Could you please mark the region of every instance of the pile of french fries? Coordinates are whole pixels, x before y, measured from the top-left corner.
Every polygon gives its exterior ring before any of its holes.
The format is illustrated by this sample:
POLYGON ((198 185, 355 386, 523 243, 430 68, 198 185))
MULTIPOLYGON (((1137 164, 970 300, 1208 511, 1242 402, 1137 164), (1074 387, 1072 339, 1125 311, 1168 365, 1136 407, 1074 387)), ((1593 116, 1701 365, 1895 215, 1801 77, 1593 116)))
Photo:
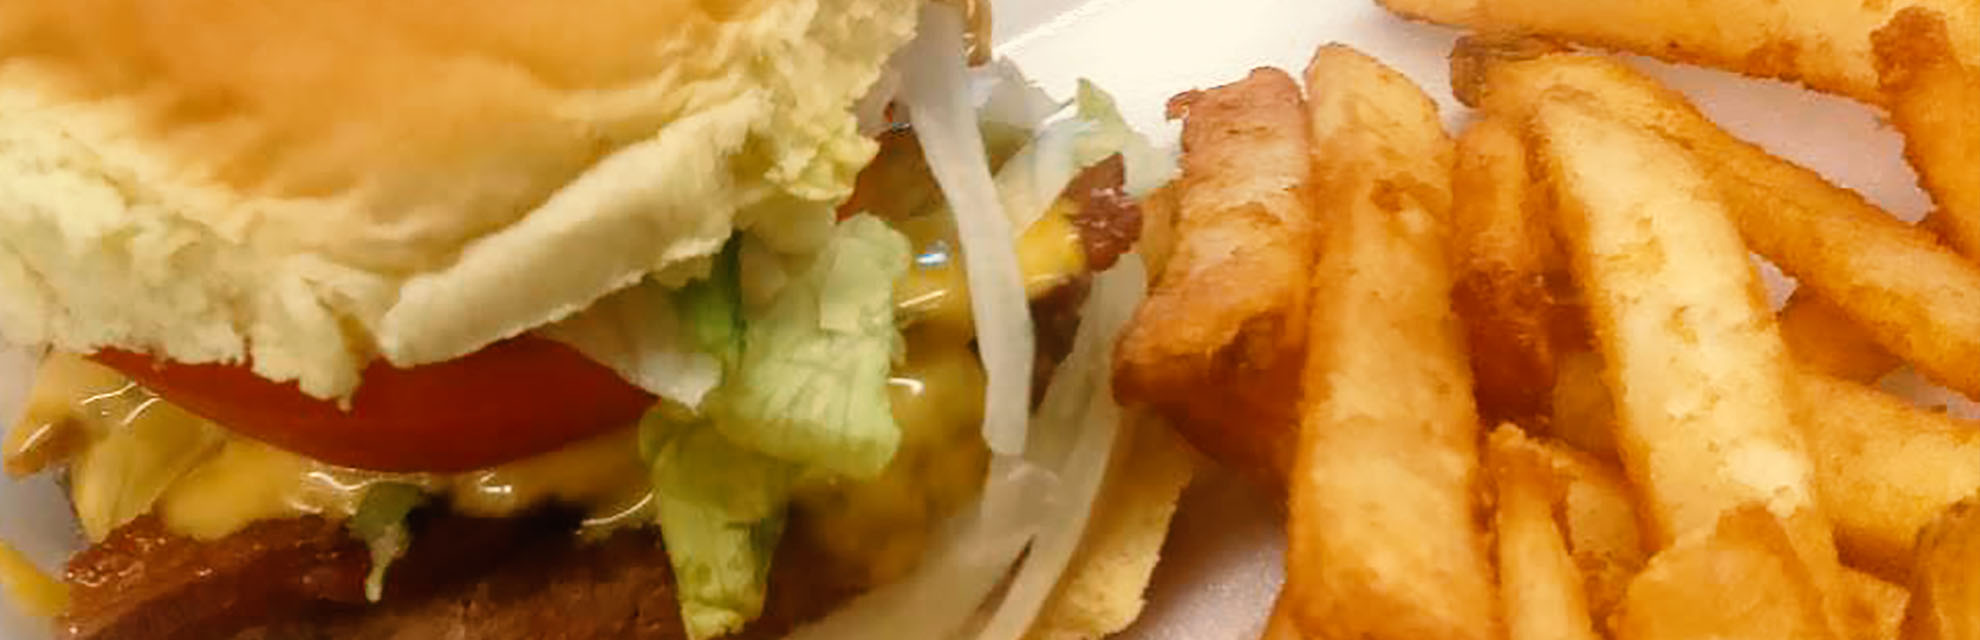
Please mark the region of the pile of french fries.
POLYGON ((1616 0, 1382 0, 1405 17, 1477 29, 1452 51, 1452 91, 1475 112, 1454 141, 1425 91, 1374 59, 1337 44, 1317 50, 1300 85, 1285 72, 1264 68, 1235 83, 1178 97, 1170 113, 1183 121, 1183 175, 1164 195, 1163 269, 1117 354, 1119 396, 1163 410, 1205 452, 1283 487, 1288 502, 1288 580, 1264 637, 1342 639, 1980 638, 1980 427, 1886 393, 1875 382, 1903 366, 1969 398, 1980 394, 1980 5, 1970 0, 1616 0), (1937 210, 1914 227, 1817 174, 1726 133, 1676 92, 1585 45, 1798 81, 1885 109, 1937 210), (1752 255, 1771 261, 1801 285, 1784 309, 1769 306, 1752 255))

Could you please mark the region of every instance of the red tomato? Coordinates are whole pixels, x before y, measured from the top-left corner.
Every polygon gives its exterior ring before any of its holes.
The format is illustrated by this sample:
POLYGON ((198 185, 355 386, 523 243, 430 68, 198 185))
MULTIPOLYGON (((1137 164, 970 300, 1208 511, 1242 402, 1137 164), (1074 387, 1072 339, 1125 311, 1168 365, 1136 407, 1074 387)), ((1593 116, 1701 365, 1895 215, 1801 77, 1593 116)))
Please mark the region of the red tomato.
POLYGON ((655 401, 654 397, 566 346, 542 338, 524 337, 499 343, 457 360, 403 369, 376 362, 367 369, 349 411, 301 393, 294 383, 273 383, 240 366, 178 364, 115 349, 99 352, 92 358, 118 370, 173 403, 240 434, 327 463, 370 470, 455 472, 483 468, 558 448, 574 441, 632 424, 655 401))

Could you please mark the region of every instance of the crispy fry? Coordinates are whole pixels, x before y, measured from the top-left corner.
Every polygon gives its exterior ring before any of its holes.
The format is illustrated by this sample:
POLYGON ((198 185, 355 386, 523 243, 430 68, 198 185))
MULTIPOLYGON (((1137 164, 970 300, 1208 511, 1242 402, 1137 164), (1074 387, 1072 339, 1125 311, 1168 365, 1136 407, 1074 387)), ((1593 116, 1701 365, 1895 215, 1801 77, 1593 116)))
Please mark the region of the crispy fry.
POLYGON ((1805 290, 1794 294, 1778 315, 1781 332, 1790 352, 1801 365, 1812 370, 1852 381, 1868 383, 1878 380, 1901 364, 1898 358, 1879 345, 1832 303, 1805 290))
POLYGON ((1116 389, 1123 400, 1146 402, 1162 410, 1199 449, 1237 468, 1255 470, 1274 480, 1286 475, 1297 436, 1296 398, 1314 242, 1306 114, 1297 84, 1283 71, 1263 69, 1232 85, 1177 96, 1170 113, 1183 117, 1183 152, 1172 252, 1152 293, 1138 311, 1116 354, 1116 389))
MULTIPOLYGON (((1905 135, 1907 156, 1941 212, 1938 221, 1946 230, 1946 238, 1955 249, 1968 256, 1980 255, 1980 58, 1969 55, 1963 65, 1948 28, 1953 23, 1945 14, 1914 6, 1898 12, 1889 24, 1873 34, 1876 65, 1892 123, 1905 135)), ((1969 38, 1977 26, 1967 21, 1969 38)), ((1970 5, 1973 12, 1980 12, 1980 5, 1970 5)))
POLYGON ((1151 285, 1164 271, 1175 244, 1175 222, 1178 203, 1177 187, 1173 183, 1161 186, 1140 199, 1142 214, 1142 233, 1134 248, 1142 255, 1148 271, 1151 285))
POLYGON ((1547 452, 1510 424, 1503 424, 1490 435, 1487 454, 1488 466, 1497 490, 1495 517, 1497 562, 1500 569, 1500 595, 1510 640, 1597 640, 1583 580, 1555 517, 1556 505, 1566 501, 1566 487, 1558 481, 1547 452))
POLYGON ((1537 146, 1554 182, 1564 232, 1577 278, 1586 295, 1618 413, 1617 441, 1624 466, 1645 494, 1655 546, 1662 547, 1691 532, 1710 529, 1726 512, 1748 502, 1765 503, 1783 516, 1795 545, 1818 570, 1835 557, 1827 522, 1816 499, 1806 445, 1790 418, 1786 353, 1736 230, 1701 169, 1676 145, 1597 113, 1586 98, 1563 93, 1541 101, 1532 122, 1537 146))
POLYGON ((1585 580, 1586 601, 1594 620, 1606 620, 1621 601, 1628 582, 1641 570, 1648 557, 1641 535, 1638 515, 1630 487, 1620 471, 1609 464, 1552 441, 1536 441, 1540 451, 1546 455, 1556 479, 1565 489, 1562 503, 1556 506, 1558 517, 1563 526, 1570 554, 1585 580))
POLYGON ((1643 572, 1630 585, 1624 603, 1613 624, 1617 640, 1685 640, 1697 638, 1775 640, 1836 638, 1824 613, 1822 592, 1817 588, 1816 572, 1802 563, 1781 522, 1758 503, 1727 511, 1715 526, 1693 533, 1652 558, 1643 572))
POLYGON ((1451 252, 1455 277, 1453 303, 1467 331, 1480 410, 1490 420, 1525 418, 1545 414, 1555 375, 1554 314, 1556 302, 1549 285, 1549 274, 1565 272, 1564 260, 1555 246, 1544 213, 1544 198, 1528 176, 1526 150, 1515 122, 1486 117, 1472 125, 1457 142, 1457 158, 1452 179, 1451 252))
POLYGON ((1583 451, 1608 459, 1614 459, 1615 414, 1611 395, 1602 376, 1602 363, 1599 353, 1585 349, 1577 349, 1559 354, 1555 386, 1552 391, 1549 434, 1583 451))
POLYGON ((1356 51, 1337 45, 1320 48, 1308 69, 1318 193, 1323 193, 1324 246, 1316 272, 1316 298, 1328 301, 1313 307, 1298 462, 1291 483, 1287 591, 1294 618, 1305 635, 1323 638, 1479 640, 1499 637, 1499 619, 1477 502, 1479 432, 1460 328, 1448 304, 1451 285, 1444 243, 1453 147, 1429 98, 1402 76, 1356 51))
POLYGON ((1283 597, 1278 600, 1268 620, 1266 628, 1261 636, 1261 640, 1302 640, 1302 636, 1296 622, 1292 616, 1291 608, 1283 597))
POLYGON ((1903 637, 1909 640, 1971 640, 1980 637, 1980 573, 1974 569, 1980 566, 1980 503, 1968 497, 1950 507, 1927 528, 1920 532, 1912 582, 1912 596, 1903 627, 1903 637))
POLYGON ((1762 77, 1798 81, 1816 89, 1879 104, 1883 99, 1871 49, 1871 33, 1886 23, 1894 12, 1909 6, 1926 7, 1944 13, 1954 38, 1952 49, 1968 64, 1980 64, 1980 9, 1967 0, 1895 0, 1868 2, 1861 0, 1623 0, 1608 2, 1561 2, 1557 0, 1380 0, 1385 7, 1406 17, 1492 32, 1529 33, 1686 63, 1710 66, 1762 77))
POLYGON ((1487 41, 1461 42, 1453 68, 1490 77, 1454 80, 1454 86, 1482 89, 1465 95, 1491 112, 1523 113, 1550 91, 1583 92, 1620 120, 1652 130, 1679 145, 1707 167, 1750 248, 1774 262, 1816 294, 1833 302, 1882 345, 1940 384, 1980 397, 1980 392, 1980 326, 1980 268, 1942 245, 1927 231, 1900 222, 1851 191, 1828 183, 1818 174, 1775 157, 1720 130, 1679 95, 1612 60, 1577 55, 1547 55, 1519 62, 1497 58, 1512 48, 1487 41))
POLYGON ((1946 506, 1980 490, 1980 427, 1911 405, 1882 391, 1804 367, 1794 375, 1795 419, 1803 427, 1816 469, 1817 490, 1835 526, 1835 537, 1843 558, 1850 564, 1889 579, 1903 581, 1909 572, 1914 535, 1946 506))
POLYGON ((1916 408, 1891 395, 1857 384, 1810 372, 1797 376, 1799 419, 1808 431, 1817 462, 1819 490, 1835 522, 1839 544, 1850 563, 1883 576, 1902 581, 1909 566, 1914 536, 1945 507, 1980 490, 1980 428, 1937 413, 1916 408))
POLYGON ((1848 599, 1845 613, 1849 631, 1848 637, 1876 640, 1894 640, 1898 639, 1910 592, 1904 587, 1856 569, 1845 569, 1843 576, 1848 599))

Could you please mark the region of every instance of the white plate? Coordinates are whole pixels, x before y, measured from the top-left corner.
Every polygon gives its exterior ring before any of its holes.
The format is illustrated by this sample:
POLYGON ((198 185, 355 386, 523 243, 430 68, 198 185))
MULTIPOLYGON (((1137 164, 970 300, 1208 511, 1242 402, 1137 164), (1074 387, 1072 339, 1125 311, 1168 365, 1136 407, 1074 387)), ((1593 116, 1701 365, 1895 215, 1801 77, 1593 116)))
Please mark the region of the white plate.
MULTIPOLYGON (((1173 141, 1176 127, 1162 118, 1164 103, 1174 93, 1233 81, 1255 66, 1277 66, 1297 73, 1316 45, 1343 41, 1379 57, 1421 82, 1443 104, 1454 127, 1465 118, 1449 95, 1445 62, 1453 32, 1395 20, 1366 0, 1097 0, 1083 3, 1058 0, 998 0, 1001 49, 1055 94, 1069 96, 1076 78, 1088 77, 1115 94, 1129 120, 1162 140, 1173 141)), ((1189 490, 1144 620, 1126 635, 1133 640, 1216 640, 1254 637, 1279 581, 1279 558, 1283 544, 1274 506, 1228 475, 1214 472, 1189 490)), ((1869 110, 1844 100, 1807 93, 1778 83, 1755 81, 1715 72, 1642 63, 1644 68, 1693 96, 1705 110, 1733 132, 1819 170, 1909 220, 1921 216, 1927 204, 1900 156, 1900 140, 1869 110)), ((64 502, 47 481, 0 482, 0 536, 52 570, 77 539, 64 502)), ((25 381, 19 353, 0 351, 0 417, 11 423, 25 381)), ((30 640, 46 636, 40 623, 24 620, 9 606, 0 606, 0 639, 30 640)))

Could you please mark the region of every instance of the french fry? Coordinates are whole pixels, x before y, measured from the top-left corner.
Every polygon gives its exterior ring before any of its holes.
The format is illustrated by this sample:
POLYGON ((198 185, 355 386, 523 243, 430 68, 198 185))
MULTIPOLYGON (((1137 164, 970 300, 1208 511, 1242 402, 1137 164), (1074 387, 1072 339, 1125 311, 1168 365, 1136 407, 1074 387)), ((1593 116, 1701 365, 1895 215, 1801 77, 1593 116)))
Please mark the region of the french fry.
POLYGON ((1122 340, 1116 354, 1116 392, 1125 401, 1145 402, 1161 410, 1196 447, 1236 468, 1258 471, 1276 486, 1289 469, 1297 433, 1296 403, 1314 242, 1306 114, 1298 85, 1285 72, 1261 68, 1235 84, 1178 96, 1170 105, 1171 115, 1183 117, 1183 150, 1171 249, 1161 275, 1122 340))
POLYGON ((1895 640, 1900 637, 1900 629, 1911 593, 1904 587, 1856 569, 1846 569, 1843 576, 1845 589, 1848 597, 1845 614, 1849 631, 1848 637, 1880 640, 1895 640))
MULTIPOLYGON (((1951 20, 1946 14, 1916 6, 1899 11, 1889 24, 1873 33, 1873 49, 1880 81, 1892 124, 1905 135, 1907 156, 1919 175, 1922 186, 1931 194, 1940 211, 1936 221, 1946 229, 1946 238, 1955 249, 1968 256, 1980 255, 1980 59, 1968 54, 1962 61, 1950 28, 1964 23, 1968 41, 1974 40, 1974 22, 1951 20)), ((1980 5, 1969 4, 1969 16, 1980 11, 1980 5)))
POLYGON ((1614 459, 1615 414, 1611 395, 1602 376, 1603 366, 1599 354, 1589 349, 1577 349, 1559 354, 1556 369, 1555 385, 1552 391, 1549 430, 1549 434, 1583 451, 1608 459, 1614 459))
POLYGON ((1696 638, 1774 640, 1824 640, 1837 637, 1827 618, 1814 570, 1803 564, 1781 522, 1759 503, 1726 511, 1715 526, 1693 533, 1656 555, 1630 585, 1624 602, 1612 625, 1617 640, 1688 640, 1696 638))
POLYGON ((1821 297, 1802 291, 1792 296, 1778 314, 1780 330, 1790 352, 1798 363, 1811 370, 1856 382, 1873 383, 1900 365, 1899 359, 1877 344, 1839 308, 1821 297))
POLYGON ((1317 190, 1326 231, 1317 271, 1313 311, 1304 387, 1299 457, 1290 485, 1287 598, 1301 632, 1319 638, 1487 640, 1501 636, 1493 580, 1480 522, 1477 422, 1461 330, 1449 306, 1451 281, 1444 245, 1453 147, 1429 98, 1403 76, 1358 52, 1337 45, 1320 48, 1307 69, 1317 190))
POLYGON ((1835 527, 1835 537, 1843 559, 1878 576, 1903 582, 1909 572, 1914 536, 1945 507, 1980 490, 1980 426, 1922 409, 1877 389, 1822 373, 1804 365, 1793 377, 1796 421, 1802 426, 1815 465, 1817 490, 1835 527))
POLYGON ((1900 9, 1913 6, 1933 9, 1946 15, 1954 52, 1969 64, 1980 64, 1980 11, 1969 0, 1891 0, 1877 3, 1858 0, 1621 0, 1606 2, 1563 2, 1556 0, 1379 0, 1385 7, 1406 17, 1490 32, 1529 33, 1680 62, 1720 68, 1756 76, 1798 81, 1819 90, 1846 95, 1874 104, 1883 101, 1871 48, 1871 34, 1900 9))
POLYGON ((1587 56, 1548 54, 1520 61, 1503 57, 1518 48, 1488 40, 1461 42, 1452 68, 1488 76, 1453 79, 1462 97, 1490 112, 1523 114, 1551 90, 1585 93, 1616 119, 1650 130, 1682 147, 1707 168, 1749 247, 1800 280, 1802 286, 1835 304, 1879 343, 1936 382, 1976 397, 1980 392, 1980 328, 1980 268, 1941 244, 1930 232, 1900 222, 1851 191, 1826 182, 1819 174, 1775 157, 1720 130, 1680 96, 1615 61, 1587 56))
POLYGON ((1489 420, 1520 419, 1545 414, 1555 375, 1554 312, 1557 303, 1549 284, 1549 275, 1566 271, 1543 214, 1544 196, 1528 177, 1526 149, 1515 122, 1487 117, 1474 123, 1459 139, 1452 180, 1451 251, 1455 279, 1452 302, 1465 326, 1481 413, 1489 420))
POLYGON ((1938 413, 1916 408, 1893 396, 1865 386, 1807 371, 1797 377, 1799 419, 1809 434, 1818 469, 1818 489, 1836 525, 1837 540, 1849 563, 1902 583, 1909 567, 1914 537, 1945 507, 1980 490, 1980 428, 1938 413))
POLYGON ((1912 595, 1901 635, 1908 640, 1971 640, 1980 637, 1980 573, 1974 569, 1980 566, 1980 503, 1969 497, 1950 507, 1927 528, 1920 533, 1912 580, 1912 595))
POLYGON ((1553 182, 1561 228, 1616 398, 1618 456, 1641 494, 1653 548, 1662 548, 1712 529, 1723 517, 1746 504, 1762 504, 1779 516, 1797 555, 1823 594, 1836 593, 1839 566, 1829 523, 1814 488, 1813 467, 1801 432, 1791 420, 1787 357, 1756 275, 1726 210, 1705 174, 1683 149, 1654 134, 1606 116, 1584 95, 1556 92, 1537 103, 1531 124, 1536 147, 1553 182))
POLYGON ((1556 518, 1556 505, 1566 501, 1566 488, 1558 482, 1547 453, 1512 425, 1504 423, 1491 434, 1487 454, 1488 466, 1496 488, 1495 527, 1500 593, 1509 640, 1598 640, 1592 621, 1584 583, 1556 518))
POLYGON ((1142 254, 1149 276, 1151 285, 1164 273, 1168 259, 1174 248, 1176 210, 1179 206, 1176 186, 1172 183, 1162 186, 1142 197, 1139 202, 1142 212, 1142 233, 1135 247, 1136 252, 1142 254))
POLYGON ((1609 464, 1551 441, 1538 440, 1538 450, 1546 456, 1557 483, 1564 488, 1563 501, 1555 507, 1567 541, 1569 552, 1584 579, 1586 599, 1592 618, 1597 621, 1606 620, 1621 601, 1628 582, 1641 570, 1648 557, 1641 534, 1638 515, 1631 489, 1620 470, 1609 464))
POLYGON ((1261 640, 1302 640, 1303 636, 1292 616, 1290 608, 1283 596, 1277 603, 1268 619, 1266 628, 1261 636, 1261 640))

